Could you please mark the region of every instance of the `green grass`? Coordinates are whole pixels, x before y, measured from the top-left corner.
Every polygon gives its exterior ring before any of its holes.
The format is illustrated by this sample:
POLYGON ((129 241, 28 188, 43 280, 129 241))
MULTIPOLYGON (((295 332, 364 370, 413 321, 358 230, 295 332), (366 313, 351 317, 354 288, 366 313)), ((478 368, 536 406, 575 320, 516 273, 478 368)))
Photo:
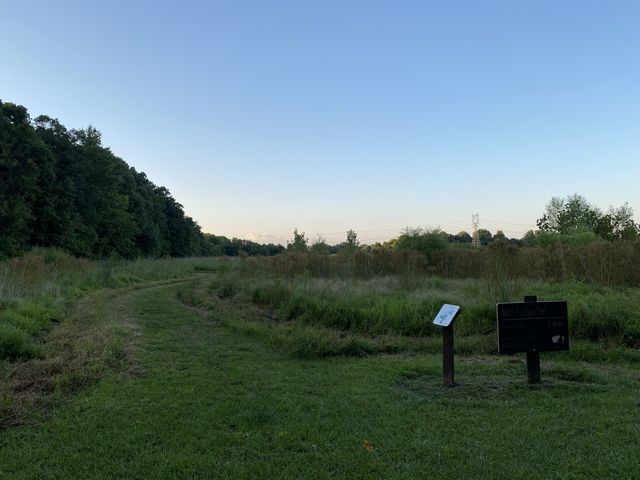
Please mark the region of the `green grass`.
POLYGON ((0 359, 34 358, 42 355, 41 337, 52 324, 58 322, 66 315, 70 303, 91 292, 104 288, 119 288, 141 284, 145 282, 182 278, 198 272, 214 271, 221 265, 226 266, 225 260, 197 258, 173 259, 141 259, 133 261, 117 260, 91 261, 75 258, 58 249, 47 249, 37 248, 22 257, 0 262, 0 359))
POLYGON ((622 362, 615 364, 588 363, 563 356, 545 356, 542 363, 542 385, 527 386, 523 356, 457 355, 457 388, 441 387, 440 355, 416 351, 402 353, 298 359, 263 334, 270 321, 255 319, 256 307, 236 296, 209 298, 196 309, 184 307, 177 298, 197 298, 198 284, 133 289, 99 297, 100 308, 85 311, 100 318, 110 311, 113 328, 134 325, 139 335, 133 338, 133 355, 100 381, 72 396, 64 396, 53 411, 40 414, 37 423, 3 431, 0 438, 0 477, 16 479, 110 478, 171 479, 232 478, 634 478, 640 470, 640 385, 637 370, 622 362), (126 363, 137 364, 142 375, 128 374, 126 363))
MULTIPOLYGON (((98 278, 89 288, 74 280, 58 291, 49 286, 38 291, 35 268, 45 271, 61 258, 52 254, 48 264, 43 258, 30 266, 30 289, 0 304, 0 417, 5 427, 0 433, 0 479, 107 478, 634 478, 640 469, 637 446, 640 442, 640 352, 635 343, 640 297, 637 289, 589 285, 582 283, 495 282, 395 276, 354 279, 273 276, 255 269, 251 262, 197 259, 102 263, 87 278, 98 278), (524 356, 497 356, 495 333, 495 301, 519 300, 525 294, 537 294, 540 299, 568 299, 572 336, 571 351, 542 355, 542 385, 527 386, 524 356), (444 301, 463 305, 464 312, 456 324, 456 388, 441 386, 441 337, 429 322, 444 301)), ((59 279, 75 275, 70 267, 57 273, 59 279)))
POLYGON ((438 333, 438 329, 425 319, 433 318, 443 303, 460 304, 463 309, 457 324, 457 334, 465 336, 496 335, 496 302, 521 301, 525 295, 537 295, 539 300, 568 300, 571 332, 573 340, 603 341, 608 344, 636 348, 640 347, 640 289, 627 287, 609 287, 573 281, 557 283, 504 279, 500 281, 470 279, 464 280, 419 276, 413 277, 409 286, 402 275, 375 277, 368 279, 344 278, 316 278, 305 275, 289 277, 260 274, 248 269, 237 269, 219 276, 210 284, 210 289, 220 297, 236 297, 244 301, 249 300, 276 313, 280 321, 297 321, 313 327, 324 327, 358 334, 373 335, 430 336, 438 333))

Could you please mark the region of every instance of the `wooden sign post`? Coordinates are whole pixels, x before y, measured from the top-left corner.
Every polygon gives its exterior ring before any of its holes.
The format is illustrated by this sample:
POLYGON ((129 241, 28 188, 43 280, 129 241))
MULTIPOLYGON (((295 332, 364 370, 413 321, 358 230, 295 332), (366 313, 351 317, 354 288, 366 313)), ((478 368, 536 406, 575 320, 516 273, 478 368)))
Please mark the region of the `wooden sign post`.
POLYGON ((443 327, 443 385, 448 386, 454 386, 454 340, 453 325, 454 321, 460 312, 460 307, 456 305, 444 304, 437 315, 433 322, 435 324, 443 327))
POLYGON ((500 354, 511 354, 525 351, 527 355, 527 373, 528 383, 533 384, 540 383, 540 351, 560 351, 569 349, 569 339, 567 305, 567 301, 544 301, 538 302, 536 296, 526 296, 524 303, 497 303, 497 316, 498 348, 500 354))
MULTIPOLYGON (((540 369, 540 355, 539 351, 527 351, 526 356, 527 372, 528 384, 537 384, 541 382, 540 369)), ((525 296, 524 300, 526 303, 531 302, 537 302, 537 296, 525 296)))

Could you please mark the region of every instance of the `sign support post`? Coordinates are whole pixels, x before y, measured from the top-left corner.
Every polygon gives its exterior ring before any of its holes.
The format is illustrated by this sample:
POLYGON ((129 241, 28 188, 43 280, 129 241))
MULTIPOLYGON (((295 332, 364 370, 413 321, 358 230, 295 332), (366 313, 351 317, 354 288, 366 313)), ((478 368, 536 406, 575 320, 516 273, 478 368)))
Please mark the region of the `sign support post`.
POLYGON ((437 315, 433 322, 436 325, 443 327, 442 333, 443 343, 443 385, 452 387, 455 385, 454 378, 454 335, 453 324, 455 319, 460 312, 460 307, 456 305, 444 304, 437 315))
POLYGON ((443 386, 455 386, 454 377, 454 341, 453 324, 443 328, 443 386))
POLYGON ((531 384, 538 384, 541 382, 540 365, 540 353, 536 351, 534 352, 526 352, 527 373, 528 383, 531 384))
MULTIPOLYGON (((528 382, 530 384, 538 384, 541 382, 540 365, 540 356, 539 351, 527 351, 526 354, 527 374, 528 382)), ((525 296, 524 301, 527 303, 533 303, 537 302, 537 296, 533 295, 531 296, 525 296)))

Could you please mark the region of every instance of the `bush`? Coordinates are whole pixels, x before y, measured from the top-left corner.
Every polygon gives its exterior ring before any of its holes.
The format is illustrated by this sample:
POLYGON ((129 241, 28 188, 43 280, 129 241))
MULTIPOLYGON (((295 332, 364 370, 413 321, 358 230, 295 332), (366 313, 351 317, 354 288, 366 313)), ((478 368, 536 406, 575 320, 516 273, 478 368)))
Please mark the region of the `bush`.
POLYGON ((255 289, 252 298, 254 302, 263 305, 267 305, 273 307, 280 307, 290 296, 290 291, 283 285, 279 282, 260 286, 255 289))
POLYGON ((234 296, 237 291, 237 283, 232 279, 225 279, 221 284, 218 293, 221 298, 226 298, 234 296))
POLYGON ((433 229, 413 228, 407 227, 396 241, 395 247, 400 250, 412 250, 424 254, 430 260, 435 252, 445 250, 449 247, 447 234, 438 229, 433 229))
POLYGON ((29 335, 33 335, 40 331, 47 323, 43 322, 36 318, 26 316, 11 310, 0 312, 0 322, 17 328, 29 335))
POLYGON ((29 358, 40 357, 42 353, 39 347, 35 345, 30 335, 24 331, 13 325, 6 323, 0 323, 0 359, 6 359, 29 358))

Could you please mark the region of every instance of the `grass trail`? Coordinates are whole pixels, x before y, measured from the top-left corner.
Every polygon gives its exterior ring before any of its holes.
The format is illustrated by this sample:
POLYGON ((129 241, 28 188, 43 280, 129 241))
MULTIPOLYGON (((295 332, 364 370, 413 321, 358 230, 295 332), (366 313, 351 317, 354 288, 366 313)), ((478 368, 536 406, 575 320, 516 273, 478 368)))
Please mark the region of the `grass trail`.
POLYGON ((221 303, 219 310, 207 315, 186 308, 175 300, 176 285, 130 291, 115 300, 114 306, 140 327, 134 352, 144 372, 142 376, 113 375, 69 400, 39 425, 14 428, 0 432, 0 479, 99 479, 315 478, 635 478, 640 470, 640 379, 637 373, 622 366, 602 367, 571 362, 543 362, 543 385, 535 388, 525 386, 523 359, 496 357, 460 357, 456 376, 461 385, 451 390, 440 386, 439 357, 413 354, 356 358, 339 357, 317 360, 296 360, 270 348, 260 340, 224 325, 234 320, 235 310, 221 303))

